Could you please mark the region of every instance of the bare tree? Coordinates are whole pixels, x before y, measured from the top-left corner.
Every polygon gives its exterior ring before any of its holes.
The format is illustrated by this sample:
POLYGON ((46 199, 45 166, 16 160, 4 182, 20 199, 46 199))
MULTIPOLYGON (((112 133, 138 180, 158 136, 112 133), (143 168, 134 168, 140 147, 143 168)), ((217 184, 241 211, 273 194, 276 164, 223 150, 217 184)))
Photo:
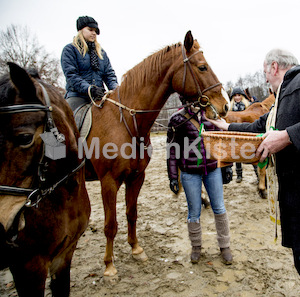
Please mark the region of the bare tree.
POLYGON ((46 52, 43 46, 40 46, 36 37, 32 35, 26 26, 24 27, 12 24, 11 26, 7 27, 6 31, 0 31, 0 74, 7 72, 7 62, 12 62, 16 63, 20 66, 28 69, 31 68, 35 68, 39 73, 41 78, 51 84, 57 87, 61 87, 62 72, 60 68, 59 60, 50 54, 46 52))
POLYGON ((253 74, 246 74, 246 75, 242 77, 240 76, 235 83, 231 82, 232 81, 227 82, 226 87, 227 92, 231 94, 231 89, 238 86, 244 89, 248 88, 251 95, 257 97, 260 102, 269 96, 269 88, 267 84, 264 76, 263 71, 257 71, 253 74))

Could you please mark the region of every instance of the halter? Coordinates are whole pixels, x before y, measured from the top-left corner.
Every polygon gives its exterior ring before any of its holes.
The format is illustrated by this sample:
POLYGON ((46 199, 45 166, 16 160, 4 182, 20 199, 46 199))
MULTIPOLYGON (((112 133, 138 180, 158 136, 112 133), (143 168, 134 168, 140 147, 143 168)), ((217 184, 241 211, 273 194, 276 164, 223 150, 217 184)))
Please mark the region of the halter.
MULTIPOLYGON (((132 117, 135 131, 137 139, 139 138, 139 134, 137 122, 136 118, 136 114, 139 114, 155 112, 160 112, 162 109, 156 110, 158 109, 152 110, 139 110, 128 107, 121 103, 121 100, 119 92, 119 86, 117 89, 118 101, 113 100, 108 97, 113 91, 107 92, 101 99, 99 104, 96 103, 92 96, 90 91, 92 86, 89 86, 88 91, 89 98, 91 99, 92 104, 98 108, 102 108, 105 102, 108 101, 115 105, 119 107, 120 115, 120 122, 124 122, 124 124, 130 136, 134 137, 124 116, 123 115, 123 110, 127 110, 132 117)), ((202 94, 222 84, 219 82, 201 91, 201 89, 190 63, 190 59, 195 55, 199 53, 203 53, 203 51, 197 51, 191 55, 192 56, 187 57, 182 45, 182 51, 184 67, 184 73, 182 87, 184 93, 186 77, 187 69, 187 64, 188 66, 196 86, 198 95, 199 96, 197 101, 202 109, 206 107, 210 107, 215 114, 215 115, 219 115, 216 109, 211 103, 209 97, 202 94), (202 99, 205 100, 204 104, 202 99)), ((190 106, 195 103, 192 102, 178 107, 176 108, 182 108, 190 106)), ((164 110, 170 109, 174 109, 173 107, 171 108, 164 108, 164 110)), ((143 136, 140 142, 144 142, 143 136)), ((147 145, 143 147, 147 150, 147 145)))
POLYGON ((198 101, 201 108, 210 107, 216 115, 218 114, 216 108, 212 105, 208 96, 202 94, 222 84, 219 82, 213 85, 208 87, 201 91, 201 89, 198 81, 192 68, 190 61, 191 58, 195 55, 204 52, 201 50, 199 50, 192 54, 191 56, 187 57, 186 53, 183 46, 182 47, 182 51, 184 67, 184 72, 182 86, 183 92, 184 94, 186 78, 187 70, 187 65, 189 69, 197 89, 198 97, 198 101), (203 100, 204 98, 204 102, 203 104, 203 100))
MULTIPOLYGON (((0 194, 6 194, 16 196, 16 195, 27 196, 27 199, 24 206, 29 207, 38 207, 38 203, 45 197, 50 194, 59 186, 84 166, 85 161, 83 160, 78 166, 69 173, 49 187, 44 189, 40 187, 34 189, 11 186, 0 185, 0 194)), ((40 84, 46 104, 47 105, 36 104, 11 105, 0 107, 0 114, 13 114, 27 112, 35 112, 42 111, 46 112, 46 123, 45 130, 51 131, 51 129, 56 128, 53 118, 51 113, 53 109, 51 105, 50 99, 48 94, 45 88, 40 84)), ((38 171, 38 175, 40 182, 45 182, 45 178, 43 174, 45 174, 45 168, 41 168, 41 166, 47 167, 43 161, 45 157, 44 153, 42 157, 42 162, 40 162, 38 171)))

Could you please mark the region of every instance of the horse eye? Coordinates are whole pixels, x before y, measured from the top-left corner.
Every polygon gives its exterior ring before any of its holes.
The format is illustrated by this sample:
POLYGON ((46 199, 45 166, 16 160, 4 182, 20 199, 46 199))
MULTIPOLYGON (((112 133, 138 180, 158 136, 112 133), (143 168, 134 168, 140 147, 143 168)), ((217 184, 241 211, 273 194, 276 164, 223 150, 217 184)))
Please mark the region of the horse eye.
POLYGON ((21 146, 25 148, 30 146, 31 145, 33 141, 33 136, 35 135, 27 133, 22 133, 24 134, 20 134, 15 137, 15 141, 14 141, 17 146, 21 146))
POLYGON ((202 72, 207 71, 207 67, 204 65, 200 66, 197 68, 202 72))

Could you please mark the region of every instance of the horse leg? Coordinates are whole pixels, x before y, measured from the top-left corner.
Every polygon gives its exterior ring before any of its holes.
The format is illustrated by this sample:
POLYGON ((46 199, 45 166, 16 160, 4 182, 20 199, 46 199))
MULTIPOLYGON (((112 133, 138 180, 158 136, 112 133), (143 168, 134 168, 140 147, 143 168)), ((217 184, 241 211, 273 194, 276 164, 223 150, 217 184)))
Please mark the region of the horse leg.
POLYGON ((22 297, 26 297, 30 296, 35 297, 44 297, 45 285, 46 280, 48 271, 49 261, 39 256, 36 256, 26 263, 21 260, 20 257, 10 266, 10 270, 13 276, 15 284, 18 294, 18 296, 22 297))
POLYGON ((117 233, 118 225, 116 217, 116 201, 117 193, 119 186, 114 179, 110 176, 106 176, 101 180, 102 193, 102 197, 105 215, 104 230, 105 235, 107 240, 106 245, 106 249, 104 257, 104 260, 106 267, 104 274, 104 276, 113 276, 117 274, 117 271, 113 263, 113 245, 114 239, 117 233))
POLYGON ((71 263, 74 251, 76 247, 77 242, 76 242, 61 255, 60 255, 54 259, 50 267, 50 271, 51 279, 50 287, 52 292, 52 296, 55 297, 65 297, 69 296, 70 292, 70 271, 71 263))
POLYGON ((135 258, 139 260, 146 261, 148 258, 142 247, 139 245, 138 240, 136 234, 137 208, 137 201, 139 193, 144 181, 145 175, 144 170, 143 172, 133 176, 126 180, 126 213, 128 224, 128 242, 132 248, 132 253, 135 258))
POLYGON ((203 187, 201 192, 201 200, 202 206, 203 204, 206 209, 210 208, 210 202, 208 198, 207 197, 207 193, 205 189, 203 189, 205 187, 203 187))
POLYGON ((267 198, 266 183, 266 167, 261 168, 258 166, 259 183, 258 186, 259 194, 262 199, 266 199, 267 198))

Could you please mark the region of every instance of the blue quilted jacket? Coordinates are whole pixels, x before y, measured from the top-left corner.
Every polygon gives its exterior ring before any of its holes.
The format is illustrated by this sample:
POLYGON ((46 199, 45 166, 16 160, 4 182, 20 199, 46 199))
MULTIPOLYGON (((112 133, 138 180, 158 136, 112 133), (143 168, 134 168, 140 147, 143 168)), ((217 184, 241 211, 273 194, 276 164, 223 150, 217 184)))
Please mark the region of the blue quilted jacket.
POLYGON ((74 45, 70 43, 64 47, 61 57, 61 64, 64 74, 66 78, 66 91, 65 98, 74 97, 79 97, 88 98, 88 87, 91 85, 95 85, 99 87, 104 87, 104 82, 109 90, 115 89, 118 85, 117 78, 106 53, 103 49, 102 51, 103 59, 98 58, 100 67, 100 70, 96 71, 92 70, 90 60, 90 56, 88 53, 83 57, 74 45))

